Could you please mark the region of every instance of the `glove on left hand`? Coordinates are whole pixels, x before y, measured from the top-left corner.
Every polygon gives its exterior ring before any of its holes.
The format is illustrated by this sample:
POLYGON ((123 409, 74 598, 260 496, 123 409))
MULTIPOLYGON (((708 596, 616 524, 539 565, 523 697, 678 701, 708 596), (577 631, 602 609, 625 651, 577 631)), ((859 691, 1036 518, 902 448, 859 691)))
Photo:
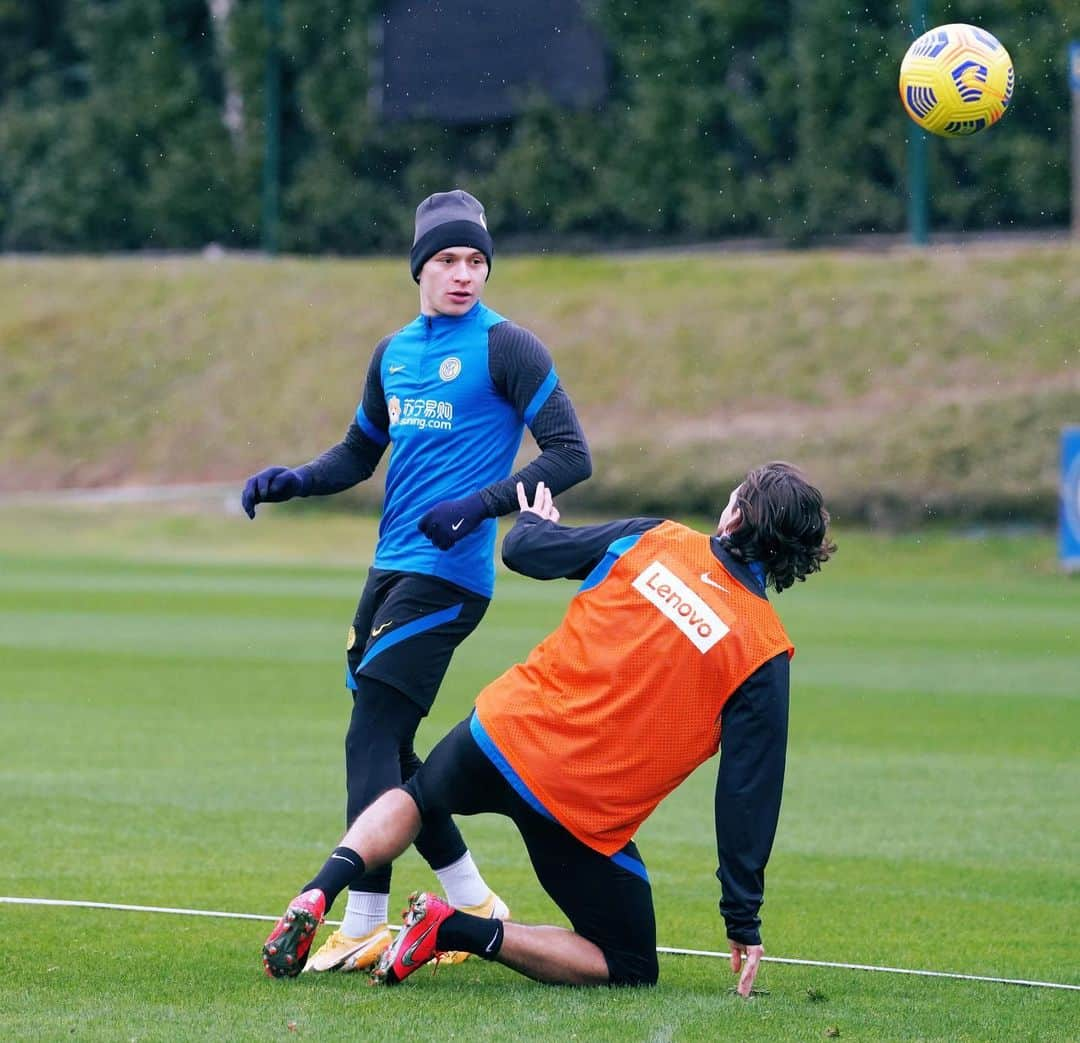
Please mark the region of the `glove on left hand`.
POLYGON ((475 493, 463 499, 441 501, 425 513, 418 523, 418 529, 437 547, 442 550, 449 550, 454 544, 473 531, 490 515, 487 507, 479 493, 475 493))

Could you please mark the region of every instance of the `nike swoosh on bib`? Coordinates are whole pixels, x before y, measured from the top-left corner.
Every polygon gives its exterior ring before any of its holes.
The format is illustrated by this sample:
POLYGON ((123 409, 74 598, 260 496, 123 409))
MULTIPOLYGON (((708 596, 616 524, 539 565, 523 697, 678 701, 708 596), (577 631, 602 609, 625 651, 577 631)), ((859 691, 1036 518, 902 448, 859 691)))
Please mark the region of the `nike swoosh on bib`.
POLYGON ((703 582, 725 593, 731 593, 727 589, 711 579, 708 572, 703 572, 700 577, 703 582))

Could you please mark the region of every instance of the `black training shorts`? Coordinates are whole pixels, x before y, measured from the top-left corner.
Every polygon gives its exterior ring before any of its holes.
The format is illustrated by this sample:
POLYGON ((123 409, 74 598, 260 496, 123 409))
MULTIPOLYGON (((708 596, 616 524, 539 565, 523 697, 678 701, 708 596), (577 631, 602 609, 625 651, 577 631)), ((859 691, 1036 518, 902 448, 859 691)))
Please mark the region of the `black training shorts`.
POLYGON ((586 846, 555 821, 528 804, 493 764, 470 733, 470 717, 455 727, 434 749, 404 787, 417 803, 423 816, 436 812, 455 814, 499 813, 512 819, 523 837, 538 880, 573 925, 574 931, 596 944, 605 955, 612 985, 655 985, 658 975, 655 918, 650 885, 638 850, 632 841, 611 858, 586 846))
POLYGON ((457 646, 477 627, 486 610, 490 600, 447 582, 423 575, 372 568, 357 608, 347 642, 347 687, 356 690, 360 676, 372 677, 406 694, 426 714, 430 709, 457 646))

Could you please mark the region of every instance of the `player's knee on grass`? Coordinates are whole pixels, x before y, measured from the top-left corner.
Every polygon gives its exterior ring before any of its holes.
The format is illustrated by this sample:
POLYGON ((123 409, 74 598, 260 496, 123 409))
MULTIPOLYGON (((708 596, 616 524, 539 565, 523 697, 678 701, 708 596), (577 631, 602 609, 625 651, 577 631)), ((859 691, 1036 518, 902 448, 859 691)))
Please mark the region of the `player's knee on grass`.
POLYGON ((653 986, 657 984, 659 973, 657 954, 655 949, 641 950, 617 950, 609 948, 602 950, 608 965, 611 986, 653 986))

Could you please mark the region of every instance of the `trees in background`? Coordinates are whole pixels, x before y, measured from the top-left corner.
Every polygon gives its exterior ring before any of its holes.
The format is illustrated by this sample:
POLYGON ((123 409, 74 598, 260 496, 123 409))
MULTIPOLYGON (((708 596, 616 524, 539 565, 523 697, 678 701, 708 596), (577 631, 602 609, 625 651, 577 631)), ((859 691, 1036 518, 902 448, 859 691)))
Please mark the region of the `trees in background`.
MULTIPOLYGON (((489 125, 384 122, 368 101, 379 59, 371 31, 384 6, 375 0, 283 0, 282 247, 291 251, 356 253, 400 248, 411 232, 412 208, 424 194, 457 183, 483 197, 499 237, 557 237, 598 245, 756 235, 800 243, 853 232, 903 230, 905 141, 912 129, 895 96, 897 65, 914 33, 904 21, 906 2, 852 8, 846 0, 595 0, 585 5, 607 41, 609 90, 604 103, 587 111, 565 111, 536 93, 513 119, 489 125)), ((258 245, 264 136, 265 0, 0 0, 0 248, 11 250, 189 249, 213 240, 232 248, 258 245)), ((1013 108, 1003 125, 970 140, 932 143, 934 229, 1060 226, 1068 221, 1069 104, 1065 44, 1080 31, 1073 0, 929 3, 936 21, 974 21, 996 33, 1011 51, 1019 79, 1013 108)))

